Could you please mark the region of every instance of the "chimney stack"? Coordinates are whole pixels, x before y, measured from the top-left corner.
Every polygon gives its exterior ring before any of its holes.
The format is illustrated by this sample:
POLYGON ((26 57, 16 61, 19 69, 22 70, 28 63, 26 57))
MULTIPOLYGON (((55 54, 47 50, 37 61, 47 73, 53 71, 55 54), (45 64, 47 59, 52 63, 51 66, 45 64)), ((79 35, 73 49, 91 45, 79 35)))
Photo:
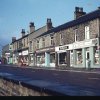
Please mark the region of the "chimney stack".
POLYGON ((100 7, 98 7, 98 10, 100 10, 100 7))
POLYGON ((24 30, 23 28, 21 33, 23 38, 25 35, 25 29, 24 30))
POLYGON ((82 16, 86 14, 86 12, 84 12, 82 7, 75 7, 74 18, 75 20, 82 16))
POLYGON ((34 22, 30 22, 30 33, 34 32, 35 30, 34 22))
POLYGON ((51 29, 52 29, 52 22, 50 18, 47 18, 47 31, 51 29))
POLYGON ((12 37, 12 43, 16 41, 16 37, 12 37))

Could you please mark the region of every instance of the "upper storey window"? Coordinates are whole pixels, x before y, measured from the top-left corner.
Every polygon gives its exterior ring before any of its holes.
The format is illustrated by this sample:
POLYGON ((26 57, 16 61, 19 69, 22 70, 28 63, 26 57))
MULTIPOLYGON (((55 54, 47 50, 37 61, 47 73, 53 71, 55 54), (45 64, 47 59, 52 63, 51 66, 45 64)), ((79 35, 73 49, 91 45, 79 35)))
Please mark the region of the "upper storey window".
POLYGON ((78 29, 75 29, 75 42, 79 41, 78 40, 78 29))
POLYGON ((30 41, 30 51, 32 51, 32 41, 30 41))
POLYGON ((44 49, 45 45, 45 40, 46 39, 42 38, 42 46, 44 49))
POLYGON ((63 43, 63 35, 64 34, 60 33, 60 45, 64 44, 63 43))
POLYGON ((90 31, 89 26, 85 26, 85 37, 86 41, 88 39, 90 39, 90 31))
POLYGON ((39 40, 37 40, 37 49, 39 49, 39 40))
POLYGON ((51 45, 54 46, 55 45, 54 41, 54 37, 55 36, 51 35, 51 45))

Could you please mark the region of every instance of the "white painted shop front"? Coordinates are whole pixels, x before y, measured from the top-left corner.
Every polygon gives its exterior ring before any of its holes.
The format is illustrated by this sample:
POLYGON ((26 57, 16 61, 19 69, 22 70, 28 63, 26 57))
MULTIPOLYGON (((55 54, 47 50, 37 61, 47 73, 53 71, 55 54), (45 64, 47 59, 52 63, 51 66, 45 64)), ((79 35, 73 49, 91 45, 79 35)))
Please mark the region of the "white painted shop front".
POLYGON ((99 43, 98 44, 98 40, 97 38, 95 39, 88 39, 90 40, 76 42, 72 44, 61 46, 55 48, 55 52, 57 52, 58 56, 58 64, 60 63, 59 60, 60 59, 59 54, 67 52, 66 53, 68 52, 66 51, 70 51, 70 67, 73 67, 80 68, 78 67, 83 68, 90 68, 88 67, 93 68, 99 68, 100 66, 100 50, 98 49, 99 43))

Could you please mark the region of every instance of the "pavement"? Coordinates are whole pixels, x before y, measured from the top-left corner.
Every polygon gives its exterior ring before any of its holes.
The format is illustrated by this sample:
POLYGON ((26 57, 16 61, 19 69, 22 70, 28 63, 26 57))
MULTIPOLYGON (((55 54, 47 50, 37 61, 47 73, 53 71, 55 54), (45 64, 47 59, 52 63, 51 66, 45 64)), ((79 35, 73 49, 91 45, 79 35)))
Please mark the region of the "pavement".
POLYGON ((10 65, 14 67, 24 68, 29 69, 35 69, 48 70, 58 71, 69 72, 74 72, 78 73, 76 72, 81 73, 91 73, 92 74, 93 73, 100 74, 100 68, 94 68, 86 69, 85 67, 83 68, 79 68, 69 67, 65 69, 66 68, 62 68, 50 67, 46 67, 32 66, 21 66, 8 64, 4 66, 10 66, 10 65))
MULTIPOLYGON (((75 68, 73 67, 63 68, 49 67, 45 67, 31 66, 19 66, 19 67, 24 68, 29 68, 36 69, 49 70, 61 71, 65 71, 66 73, 66 71, 73 72, 77 72, 90 73, 95 73, 100 74, 100 68, 94 68, 86 69, 85 67, 83 68, 75 68)), ((17 65, 13 65, 14 67, 18 67, 17 65)), ((9 65, 8 64, 8 66, 9 66, 9 65)))

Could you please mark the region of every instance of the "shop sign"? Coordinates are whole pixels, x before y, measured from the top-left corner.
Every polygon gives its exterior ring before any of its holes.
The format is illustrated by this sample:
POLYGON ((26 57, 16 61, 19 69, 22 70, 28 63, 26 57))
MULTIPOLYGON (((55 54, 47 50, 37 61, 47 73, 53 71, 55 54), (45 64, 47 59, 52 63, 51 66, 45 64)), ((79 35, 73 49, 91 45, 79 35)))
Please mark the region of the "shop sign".
POLYGON ((64 50, 60 47, 56 47, 55 50, 55 51, 59 53, 66 52, 66 50, 64 50))
POLYGON ((85 41, 81 41, 73 44, 73 49, 84 48, 85 47, 96 46, 96 45, 98 41, 97 39, 90 39, 92 40, 85 41))
POLYGON ((24 51, 23 50, 22 55, 28 55, 28 50, 24 51))
POLYGON ((54 48, 46 48, 48 49, 37 50, 36 53, 44 52, 54 50, 54 48))
POLYGON ((59 47, 59 50, 65 50, 69 49, 69 46, 62 46, 64 47, 59 47))
POLYGON ((10 55, 10 53, 5 53, 6 55, 10 55))
POLYGON ((21 53, 19 53, 19 56, 23 54, 21 53))

